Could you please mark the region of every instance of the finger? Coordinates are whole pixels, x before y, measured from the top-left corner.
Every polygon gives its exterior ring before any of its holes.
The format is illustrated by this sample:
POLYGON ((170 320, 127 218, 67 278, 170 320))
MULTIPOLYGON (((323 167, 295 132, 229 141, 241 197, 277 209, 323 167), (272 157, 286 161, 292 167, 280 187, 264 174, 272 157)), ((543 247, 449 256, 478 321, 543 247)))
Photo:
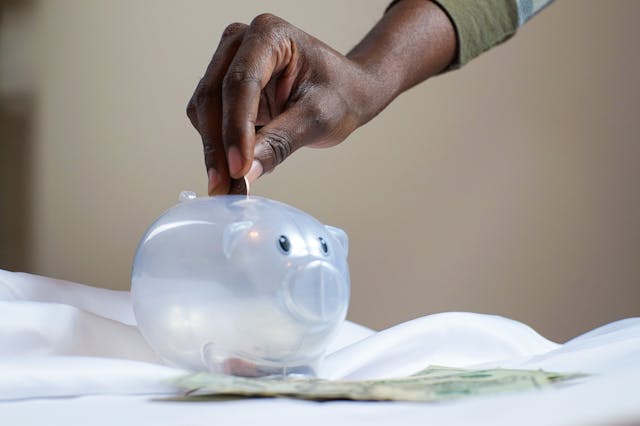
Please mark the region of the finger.
POLYGON ((296 104, 279 115, 267 125, 261 128, 256 135, 256 144, 254 150, 254 160, 251 166, 248 178, 251 182, 255 181, 260 175, 270 172, 299 148, 307 143, 314 142, 314 138, 318 135, 317 128, 318 124, 311 110, 300 104, 296 104))
POLYGON ((260 103, 261 93, 273 76, 283 70, 292 59, 292 46, 283 35, 284 21, 271 15, 259 15, 251 24, 225 76, 222 89, 222 113, 223 127, 222 134, 231 176, 238 179, 248 172, 252 160, 255 143, 255 129, 260 103))
POLYGON ((273 93, 273 90, 269 90, 271 85, 267 85, 261 92, 260 100, 259 105, 258 112, 255 125, 256 129, 268 123, 276 115, 273 111, 272 105, 270 101, 270 95, 269 91, 273 93))
POLYGON ((197 108, 197 112, 196 119, 199 125, 198 129, 202 139, 204 159, 208 177, 208 193, 210 195, 227 193, 229 184, 228 168, 220 135, 221 119, 219 116, 220 107, 219 96, 216 97, 213 89, 206 88, 205 90, 214 92, 207 95, 207 99, 200 104, 197 108))
POLYGON ((186 112, 187 115, 191 123, 195 129, 199 132, 199 124, 197 118, 197 110, 194 97, 197 91, 200 84, 200 82, 199 82, 197 87, 187 105, 186 112))
POLYGON ((202 137, 205 164, 209 180, 208 185, 209 195, 226 194, 229 189, 230 180, 224 147, 222 140, 222 109, 221 94, 222 82, 229 66, 240 45, 247 26, 243 24, 231 24, 224 31, 220 42, 194 95, 193 100, 195 107, 195 119, 191 119, 202 137))

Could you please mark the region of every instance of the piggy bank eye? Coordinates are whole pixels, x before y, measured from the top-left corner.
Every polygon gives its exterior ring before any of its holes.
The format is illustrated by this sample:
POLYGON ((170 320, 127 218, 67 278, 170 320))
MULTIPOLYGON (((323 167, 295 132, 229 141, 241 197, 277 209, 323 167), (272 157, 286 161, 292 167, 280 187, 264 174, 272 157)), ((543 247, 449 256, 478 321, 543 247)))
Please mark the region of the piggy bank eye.
POLYGON ((323 237, 318 237, 318 239, 321 245, 321 248, 323 252, 325 255, 328 254, 328 245, 327 243, 323 237))
POLYGON ((290 250, 291 246, 289 239, 285 236, 281 235, 278 240, 278 244, 281 250, 284 254, 288 254, 290 250))

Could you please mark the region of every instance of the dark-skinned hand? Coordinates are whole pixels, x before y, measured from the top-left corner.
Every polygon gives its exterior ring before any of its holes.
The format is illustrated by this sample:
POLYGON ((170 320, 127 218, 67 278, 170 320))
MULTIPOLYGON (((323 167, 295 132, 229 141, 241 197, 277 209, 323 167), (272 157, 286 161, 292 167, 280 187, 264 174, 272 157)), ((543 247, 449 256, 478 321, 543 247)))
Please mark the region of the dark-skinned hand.
POLYGON ((273 169, 302 146, 329 147, 342 142, 351 132, 371 119, 401 92, 444 69, 453 59, 456 43, 454 30, 446 15, 439 7, 427 0, 403 0, 391 9, 358 46, 346 56, 282 19, 269 14, 258 15, 249 25, 237 23, 229 25, 224 31, 218 46, 187 107, 187 115, 202 138, 206 168, 209 180, 208 191, 210 195, 227 194, 230 188, 230 179, 246 176, 250 182, 273 169))

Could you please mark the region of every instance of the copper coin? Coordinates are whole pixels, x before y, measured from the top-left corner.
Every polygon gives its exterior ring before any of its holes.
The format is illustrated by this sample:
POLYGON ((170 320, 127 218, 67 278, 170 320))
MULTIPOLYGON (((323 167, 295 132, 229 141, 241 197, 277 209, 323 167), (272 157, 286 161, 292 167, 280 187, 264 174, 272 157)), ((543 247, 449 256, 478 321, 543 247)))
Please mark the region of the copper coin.
POLYGON ((232 178, 230 184, 229 195, 249 195, 249 190, 250 186, 248 181, 246 177, 240 179, 236 179, 232 178))

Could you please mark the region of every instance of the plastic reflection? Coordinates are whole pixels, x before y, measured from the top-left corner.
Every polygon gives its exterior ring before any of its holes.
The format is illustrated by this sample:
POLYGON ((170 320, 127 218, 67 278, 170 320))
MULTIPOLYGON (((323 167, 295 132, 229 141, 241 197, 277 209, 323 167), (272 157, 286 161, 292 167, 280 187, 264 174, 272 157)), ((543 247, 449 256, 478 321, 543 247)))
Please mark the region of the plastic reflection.
POLYGON ((247 376, 300 374, 314 375, 328 344, 347 313, 350 287, 347 259, 348 239, 342 230, 322 224, 307 214, 290 206, 261 197, 227 196, 200 198, 181 196, 182 202, 166 212, 148 229, 137 250, 132 271, 132 292, 134 311, 141 332, 155 350, 166 362, 184 368, 247 376))

